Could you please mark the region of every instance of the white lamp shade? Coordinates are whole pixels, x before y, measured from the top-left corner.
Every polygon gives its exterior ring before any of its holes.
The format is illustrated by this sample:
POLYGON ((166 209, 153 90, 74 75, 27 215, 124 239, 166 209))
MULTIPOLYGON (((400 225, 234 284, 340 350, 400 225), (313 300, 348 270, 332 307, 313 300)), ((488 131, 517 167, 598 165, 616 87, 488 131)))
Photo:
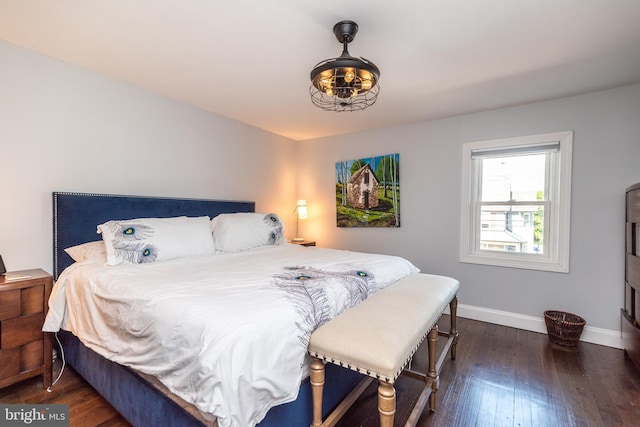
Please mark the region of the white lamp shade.
POLYGON ((308 213, 306 204, 306 200, 298 200, 297 203, 297 213, 298 219, 304 219, 308 218, 308 213))

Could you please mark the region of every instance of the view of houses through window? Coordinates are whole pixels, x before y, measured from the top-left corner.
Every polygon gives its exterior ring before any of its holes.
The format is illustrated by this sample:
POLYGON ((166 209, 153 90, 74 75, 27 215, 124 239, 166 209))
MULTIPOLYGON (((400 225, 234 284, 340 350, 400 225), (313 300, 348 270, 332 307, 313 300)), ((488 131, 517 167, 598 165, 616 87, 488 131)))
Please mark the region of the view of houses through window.
POLYGON ((481 171, 479 208, 480 212, 480 230, 479 249, 484 250, 533 254, 544 254, 544 236, 545 192, 547 153, 524 154, 492 157, 481 157, 476 160, 481 171))

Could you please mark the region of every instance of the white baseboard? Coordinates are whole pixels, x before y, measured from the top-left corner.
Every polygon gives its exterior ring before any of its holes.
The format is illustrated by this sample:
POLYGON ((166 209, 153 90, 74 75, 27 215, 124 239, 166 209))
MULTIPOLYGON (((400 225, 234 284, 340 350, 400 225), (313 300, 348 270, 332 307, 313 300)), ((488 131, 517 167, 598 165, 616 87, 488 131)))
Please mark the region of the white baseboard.
MULTIPOLYGON (((457 312, 459 317, 482 321, 525 330, 547 334, 547 330, 543 317, 537 317, 473 306, 459 304, 457 312)), ((581 335, 580 340, 581 341, 622 349, 623 345, 620 331, 616 331, 593 327, 586 325, 581 335)), ((444 313, 449 313, 448 308, 444 313)))

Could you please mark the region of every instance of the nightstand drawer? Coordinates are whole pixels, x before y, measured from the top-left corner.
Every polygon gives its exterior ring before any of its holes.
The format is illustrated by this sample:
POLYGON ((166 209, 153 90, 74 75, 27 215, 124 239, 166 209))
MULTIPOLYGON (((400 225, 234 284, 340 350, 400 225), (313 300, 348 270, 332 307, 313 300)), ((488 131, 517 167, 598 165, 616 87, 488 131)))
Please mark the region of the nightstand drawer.
POLYGON ((44 349, 43 340, 39 340, 24 345, 20 347, 20 371, 24 372, 39 368, 43 365, 44 357, 44 349))
POLYGON ((10 291, 0 292, 0 321, 7 319, 15 318, 20 316, 21 312, 21 303, 20 305, 21 289, 16 289, 10 291))
POLYGON ((16 376, 20 373, 20 356, 21 352, 19 347, 15 348, 6 350, 0 350, 0 381, 9 378, 16 376))
POLYGON ((42 367, 44 358, 44 350, 43 341, 39 340, 26 344, 22 346, 5 350, 0 350, 0 381, 9 378, 14 377, 22 373, 31 371, 42 367))
POLYGON ((45 290, 44 288, 44 284, 22 289, 21 296, 21 315, 24 316, 38 313, 42 313, 44 309, 44 294, 45 290))
POLYGON ((34 286, 21 289, 17 289, 3 292, 0 292, 0 321, 43 312, 44 308, 44 284, 34 286))
POLYGON ((0 350, 8 349, 32 342, 33 341, 42 340, 43 335, 42 328, 44 321, 44 317, 42 313, 32 315, 24 316, 13 319, 4 320, 0 322, 0 350))

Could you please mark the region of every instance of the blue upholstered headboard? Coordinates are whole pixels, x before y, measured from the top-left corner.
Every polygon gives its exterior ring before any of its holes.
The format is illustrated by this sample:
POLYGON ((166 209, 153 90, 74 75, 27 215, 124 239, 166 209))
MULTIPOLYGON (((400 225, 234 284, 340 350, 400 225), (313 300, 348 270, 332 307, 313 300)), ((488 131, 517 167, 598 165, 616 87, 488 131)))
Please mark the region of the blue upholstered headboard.
POLYGON ((249 212, 255 212, 255 202, 245 201, 232 201, 168 198, 82 193, 53 192, 53 254, 54 278, 57 279, 60 273, 74 262, 63 249, 76 245, 92 241, 100 240, 101 236, 96 231, 98 225, 110 220, 116 220, 151 217, 162 218, 180 216, 202 216, 207 215, 212 218, 220 213, 249 212))

